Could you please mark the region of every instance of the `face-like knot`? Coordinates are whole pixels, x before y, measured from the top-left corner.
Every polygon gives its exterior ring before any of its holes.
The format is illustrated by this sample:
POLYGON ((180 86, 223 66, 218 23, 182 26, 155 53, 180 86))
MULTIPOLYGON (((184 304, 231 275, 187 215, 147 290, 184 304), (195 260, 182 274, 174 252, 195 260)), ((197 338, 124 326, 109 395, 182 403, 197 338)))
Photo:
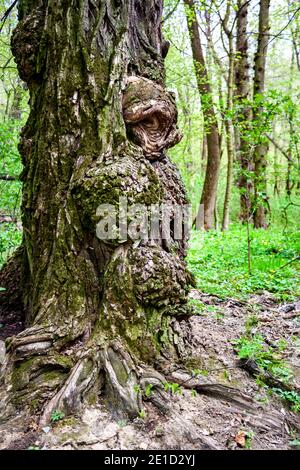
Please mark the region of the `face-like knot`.
POLYGON ((139 77, 130 77, 128 80, 128 85, 124 93, 123 100, 123 114, 129 136, 138 145, 142 148, 147 158, 151 160, 155 160, 162 155, 162 151, 167 148, 172 147, 180 141, 182 137, 176 126, 177 120, 177 111, 172 95, 164 90, 161 86, 150 80, 139 77))

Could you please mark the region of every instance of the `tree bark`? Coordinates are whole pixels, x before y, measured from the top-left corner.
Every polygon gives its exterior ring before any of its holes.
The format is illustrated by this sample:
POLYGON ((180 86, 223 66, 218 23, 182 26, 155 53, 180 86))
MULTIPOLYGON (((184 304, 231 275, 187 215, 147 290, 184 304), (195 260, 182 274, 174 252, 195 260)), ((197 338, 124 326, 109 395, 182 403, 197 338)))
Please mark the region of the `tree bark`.
POLYGON ((204 228, 208 230, 214 227, 214 212, 216 203, 217 189, 219 176, 220 162, 220 139, 216 114, 214 108, 212 94, 199 32, 199 26, 197 18, 194 0, 184 0, 186 11, 186 16, 190 39, 195 71, 204 120, 205 133, 207 144, 207 163, 204 184, 200 204, 203 205, 204 213, 204 228))
POLYGON ((1 378, 2 391, 8 391, 2 403, 2 420, 19 409, 41 410, 41 425, 49 420, 52 410, 57 409, 70 413, 79 408, 87 396, 97 399, 100 392, 105 395, 109 404, 116 412, 136 416, 141 406, 141 394, 138 390, 148 381, 163 389, 162 376, 153 369, 162 367, 183 351, 183 341, 175 314, 186 313, 186 292, 190 279, 184 261, 186 237, 177 240, 172 230, 170 239, 141 240, 116 238, 100 239, 96 236, 97 207, 104 203, 118 208, 120 196, 127 197, 128 204, 186 204, 185 191, 176 170, 166 155, 165 149, 177 143, 180 137, 176 127, 176 107, 172 95, 165 91, 163 58, 168 50, 161 33, 162 0, 112 0, 72 2, 63 1, 20 0, 19 5, 19 23, 13 34, 12 48, 21 78, 27 83, 30 93, 30 115, 21 136, 20 149, 24 166, 22 211, 24 231, 22 273, 22 282, 26 329, 18 335, 7 340, 7 358, 1 378))
POLYGON ((17 80, 16 84, 14 85, 13 92, 13 97, 11 106, 8 115, 9 119, 18 120, 20 120, 22 116, 22 112, 21 105, 23 94, 24 93, 22 88, 21 81, 17 80))
POLYGON ((237 110, 237 117, 238 125, 235 132, 236 140, 237 154, 240 166, 240 174, 238 180, 238 185, 240 192, 240 219, 244 224, 248 219, 251 212, 251 194, 253 189, 253 185, 251 180, 250 173, 253 169, 252 154, 247 137, 247 133, 251 124, 252 116, 252 110, 249 102, 250 96, 250 76, 249 71, 250 67, 248 53, 248 38, 247 34, 248 22, 248 8, 249 4, 248 0, 238 0, 237 8, 238 6, 236 25, 236 54, 235 77, 235 102, 237 110))
MULTIPOLYGON (((268 210, 266 171, 268 146, 267 140, 263 138, 255 147, 254 152, 254 194, 254 224, 255 228, 265 228, 267 225, 266 217, 268 210)), ((253 91, 254 103, 256 98, 263 97, 265 90, 265 79, 266 63, 269 35, 269 18, 270 0, 260 0, 259 21, 259 26, 257 46, 254 62, 254 87, 253 91)), ((256 103, 254 107, 253 118, 254 125, 259 122, 262 117, 263 109, 263 105, 256 106, 256 103)))
POLYGON ((228 230, 230 221, 230 204, 232 188, 234 154, 234 133, 232 116, 233 108, 234 75, 235 55, 233 40, 233 32, 228 27, 228 21, 231 10, 231 5, 228 1, 225 18, 222 23, 223 28, 228 39, 228 56, 229 62, 228 66, 227 87, 227 108, 225 116, 226 137, 227 159, 227 168, 226 185, 223 210, 222 227, 222 231, 228 230))

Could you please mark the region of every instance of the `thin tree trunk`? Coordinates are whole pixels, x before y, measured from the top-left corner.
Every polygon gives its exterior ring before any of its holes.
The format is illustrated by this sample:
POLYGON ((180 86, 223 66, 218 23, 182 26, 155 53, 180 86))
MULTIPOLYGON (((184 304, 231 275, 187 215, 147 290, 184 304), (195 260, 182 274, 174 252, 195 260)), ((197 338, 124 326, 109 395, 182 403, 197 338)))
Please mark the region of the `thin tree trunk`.
POLYGON ((184 0, 186 11, 186 15, 192 51, 193 55, 194 65, 198 88, 200 96, 204 121, 205 131, 207 142, 207 164, 204 185, 200 203, 204 208, 204 226, 207 230, 213 228, 214 224, 214 213, 216 201, 220 164, 220 140, 217 119, 214 108, 210 84, 204 56, 202 48, 197 17, 194 0, 184 0))
MULTIPOLYGON (((266 217, 268 209, 266 172, 268 144, 264 138, 255 146, 254 153, 254 170, 255 174, 254 181, 255 190, 254 207, 254 224, 255 228, 265 228, 267 225, 266 217)), ((257 46, 254 62, 254 82, 253 97, 255 102, 256 97, 264 96, 265 88, 265 80, 266 62, 269 37, 269 18, 270 0, 260 0, 259 21, 259 26, 257 46)), ((263 106, 258 106, 255 104, 254 108, 253 119, 254 125, 259 123, 262 118, 263 106)))
POLYGON ((253 187, 250 175, 250 171, 253 169, 251 149, 247 137, 247 133, 251 124, 252 116, 252 111, 249 103, 250 93, 250 83, 248 51, 248 38, 247 34, 248 16, 248 8, 249 4, 248 0, 238 0, 238 6, 236 26, 236 55, 235 78, 235 84, 236 88, 235 95, 235 103, 239 110, 237 119, 238 123, 236 127, 236 138, 237 154, 240 165, 240 169, 238 181, 238 185, 240 193, 240 220, 244 223, 248 221, 251 208, 251 194, 253 187))
POLYGON ((230 203, 232 188, 234 153, 234 132, 232 119, 233 103, 234 72, 235 56, 233 42, 233 35, 231 30, 229 30, 227 25, 230 14, 231 8, 230 2, 228 2, 227 7, 226 20, 223 21, 223 27, 228 39, 229 51, 229 61, 227 83, 227 110, 225 116, 226 137, 227 159, 227 169, 226 186, 223 210, 222 231, 228 230, 230 221, 230 203))
MULTIPOLYGON (((128 204, 144 204, 148 208, 156 204, 186 204, 185 192, 176 170, 166 155, 165 149, 177 143, 180 137, 176 127, 177 114, 173 96, 164 91, 164 68, 162 55, 167 52, 161 33, 162 0, 150 0, 146 2, 105 0, 95 3, 85 0, 74 5, 71 1, 47 2, 20 0, 19 5, 19 23, 12 37, 12 48, 21 78, 27 83, 30 93, 30 115, 22 134, 20 149, 24 165, 23 180, 22 222, 24 227, 22 281, 26 329, 7 342, 7 360, 0 383, 7 396, 1 403, 0 419, 6 419, 17 410, 31 409, 42 410, 41 424, 48 422, 53 408, 70 413, 79 409, 87 396, 98 397, 101 388, 114 412, 136 416, 141 408, 141 390, 150 382, 163 394, 163 376, 154 371, 155 363, 166 369, 168 365, 183 349, 183 339, 173 312, 185 312, 186 292, 190 278, 184 263, 186 236, 177 239, 172 229, 168 239, 143 240, 138 243, 131 237, 99 237, 98 230, 101 219, 98 209, 101 204, 109 204, 110 211, 119 210, 120 197, 127 197, 128 204)), ((171 213, 171 228, 175 218, 171 213)))
POLYGON ((19 80, 18 80, 13 90, 13 97, 8 116, 10 120, 11 119, 16 120, 20 120, 22 116, 21 102, 22 102, 23 91, 22 86, 19 80))
MULTIPOLYGON (((280 194, 280 190, 279 173, 278 169, 279 167, 278 152, 278 148, 274 145, 273 144, 274 154, 274 196, 279 196, 280 194)), ((274 121, 273 128, 273 139, 275 142, 276 138, 276 126, 274 121)))

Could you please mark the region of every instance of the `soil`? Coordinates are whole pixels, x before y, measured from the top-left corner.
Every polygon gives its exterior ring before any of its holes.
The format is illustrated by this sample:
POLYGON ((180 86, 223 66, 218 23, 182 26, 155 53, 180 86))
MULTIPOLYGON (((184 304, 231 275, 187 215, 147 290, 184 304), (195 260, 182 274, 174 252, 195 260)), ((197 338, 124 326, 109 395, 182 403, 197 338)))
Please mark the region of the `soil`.
MULTIPOLYGON (((167 414, 162 414, 152 403, 151 398, 144 402, 144 416, 131 421, 112 416, 101 396, 98 405, 89 405, 80 416, 72 416, 39 430, 35 417, 29 423, 20 416, 0 428, 0 449, 24 449, 33 446, 44 449, 213 449, 285 449, 294 448, 290 443, 300 437, 300 414, 291 412, 285 402, 267 392, 242 366, 235 353, 232 341, 245 333, 245 323, 255 316, 257 320, 251 330, 262 335, 271 347, 280 339, 286 340, 285 359, 294 372, 292 388, 300 393, 300 302, 279 305, 269 293, 251 296, 246 303, 232 299, 223 300, 192 289, 190 296, 206 305, 202 312, 190 319, 191 356, 189 367, 203 371, 196 381, 198 392, 181 387, 181 393, 169 393, 170 409, 167 414)), ((192 377, 186 373, 187 369, 182 367, 173 372, 173 381, 189 383, 192 377)))

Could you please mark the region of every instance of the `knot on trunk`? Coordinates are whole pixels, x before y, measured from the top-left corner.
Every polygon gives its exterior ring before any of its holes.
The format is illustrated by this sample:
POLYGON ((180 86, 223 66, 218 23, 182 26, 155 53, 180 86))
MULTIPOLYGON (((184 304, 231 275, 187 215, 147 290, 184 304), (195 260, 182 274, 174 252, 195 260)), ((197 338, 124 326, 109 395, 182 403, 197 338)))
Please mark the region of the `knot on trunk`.
POLYGON ((168 253, 158 246, 145 246, 137 250, 132 250, 129 257, 131 269, 134 291, 137 298, 143 305, 153 305, 159 307, 166 305, 182 303, 188 289, 189 277, 186 268, 185 262, 178 257, 175 253, 168 253))
POLYGON ((37 79, 41 69, 40 65, 40 61, 38 58, 40 49, 42 49, 41 44, 41 39, 44 23, 45 13, 39 9, 35 9, 21 21, 18 24, 12 35, 11 44, 12 51, 16 62, 21 79, 29 84, 31 82, 37 79))
POLYGON ((126 125, 129 137, 138 145, 142 148, 146 157, 150 160, 155 160, 163 154, 164 149, 174 146, 180 141, 182 137, 176 126, 177 122, 177 111, 173 96, 169 93, 165 91, 162 87, 151 80, 139 77, 130 77, 128 80, 128 85, 124 93, 123 100, 123 115, 126 125))

